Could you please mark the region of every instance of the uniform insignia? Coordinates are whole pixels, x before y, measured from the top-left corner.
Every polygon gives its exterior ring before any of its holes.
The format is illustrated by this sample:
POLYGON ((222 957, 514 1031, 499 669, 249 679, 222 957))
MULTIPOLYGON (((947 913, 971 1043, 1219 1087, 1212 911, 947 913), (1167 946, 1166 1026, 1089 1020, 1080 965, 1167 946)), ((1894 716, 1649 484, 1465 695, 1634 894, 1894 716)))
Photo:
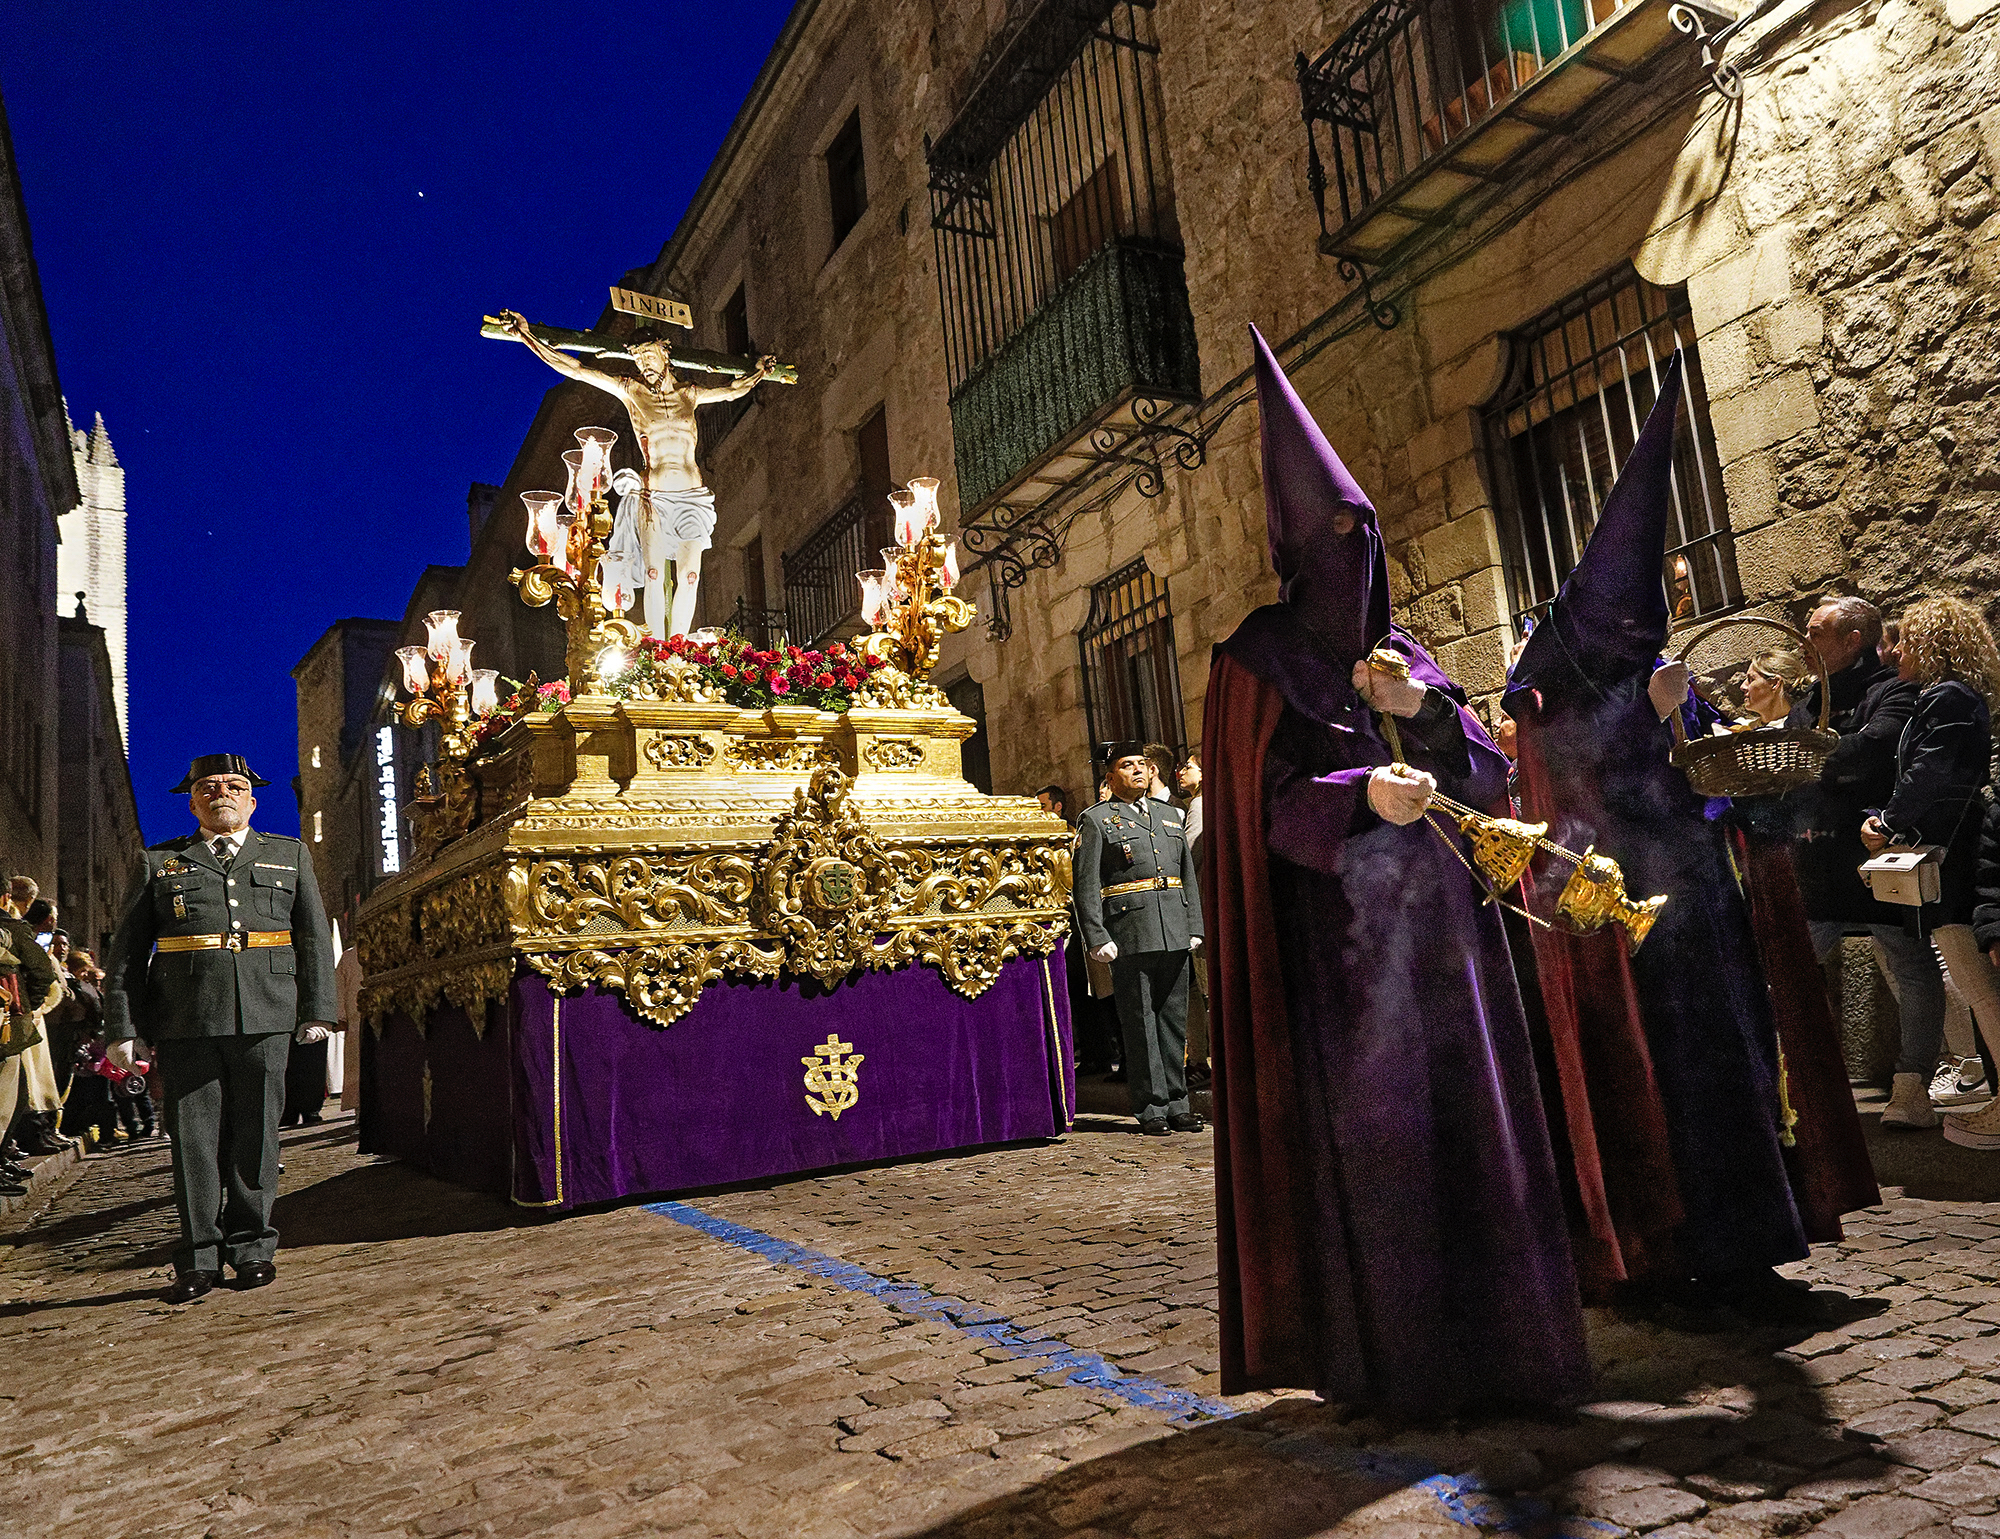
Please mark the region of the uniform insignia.
POLYGON ((296 867, 286 864, 280 863, 254 862, 256 868, 289 871, 295 871, 296 867))
POLYGON ((184 895, 176 893, 173 899, 172 907, 173 917, 177 919, 184 919, 188 917, 184 895))
POLYGON ((195 868, 191 863, 178 857, 171 857, 162 863, 158 870, 157 875, 166 876, 186 874, 192 872, 195 868))

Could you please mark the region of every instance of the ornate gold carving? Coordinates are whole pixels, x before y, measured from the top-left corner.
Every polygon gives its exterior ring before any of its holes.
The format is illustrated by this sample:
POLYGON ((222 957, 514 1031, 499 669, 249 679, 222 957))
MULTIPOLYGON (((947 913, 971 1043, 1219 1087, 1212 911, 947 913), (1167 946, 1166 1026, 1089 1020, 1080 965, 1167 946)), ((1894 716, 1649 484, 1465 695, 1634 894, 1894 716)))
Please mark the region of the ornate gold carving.
POLYGON ((664 1028, 684 1016, 708 984, 726 971, 758 978, 775 978, 781 970, 782 957, 745 939, 730 939, 714 943, 651 945, 622 950, 586 950, 567 952, 529 952, 524 959, 560 993, 592 986, 605 991, 622 991, 637 1015, 664 1028))
POLYGON ((838 768, 824 765, 814 770, 809 786, 796 790, 793 809, 778 820, 768 854, 757 870, 751 913, 758 929, 781 940, 788 968, 795 974, 813 976, 829 986, 864 964, 872 965, 879 949, 874 937, 885 928, 898 876, 883 848, 848 805, 849 780, 838 768))
POLYGON ((838 750, 830 743, 787 740, 731 738, 724 752, 724 761, 729 767, 744 770, 797 770, 819 765, 838 766, 841 762, 838 750))
POLYGON ((724 698, 720 688, 703 680, 699 666, 684 658, 669 655, 655 664, 656 679, 634 678, 626 685, 628 699, 648 701, 665 701, 691 704, 717 702, 724 698))
POLYGON ((655 770, 704 768, 716 758, 717 750, 712 742, 703 737, 657 735, 647 738, 643 751, 645 759, 655 770))
POLYGON ((870 676, 856 696, 856 703, 861 706, 906 709, 951 709, 950 702, 941 690, 924 680, 914 678, 892 665, 882 668, 870 676))
POLYGON ((905 739, 878 739, 869 743, 863 755, 864 763, 871 769, 881 771, 918 768, 925 762, 926 754, 921 743, 905 739))
POLYGON ((535 861, 525 869, 524 927, 532 934, 548 936, 580 935, 591 929, 654 930, 680 926, 722 927, 746 924, 753 877, 752 864, 742 855, 700 855, 680 861, 664 856, 629 855, 607 860, 548 858, 535 861))
POLYGON ((816 1116, 825 1113, 837 1122, 842 1113, 858 1103, 858 1068, 865 1060, 865 1055, 852 1052, 852 1044, 840 1041, 837 1034, 830 1032, 826 1041, 801 1060, 807 1071, 804 1077, 807 1104, 816 1116))

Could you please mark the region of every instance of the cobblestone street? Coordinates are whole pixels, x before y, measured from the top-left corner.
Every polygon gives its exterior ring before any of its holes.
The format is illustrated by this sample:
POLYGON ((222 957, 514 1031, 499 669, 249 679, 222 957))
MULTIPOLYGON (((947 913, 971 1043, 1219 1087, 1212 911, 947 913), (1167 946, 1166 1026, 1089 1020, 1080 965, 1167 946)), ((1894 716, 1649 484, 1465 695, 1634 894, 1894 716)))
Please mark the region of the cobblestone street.
POLYGON ((937 1535, 965 1539, 1464 1534, 1470 1531, 1734 1538, 1814 1529, 1852 1539, 2000 1535, 2000 1350, 2000 1163, 1918 1134, 1877 1146, 1878 1167, 1903 1187, 1799 1271, 1854 1295, 1835 1330, 1691 1334, 1595 1315, 1600 1399, 1572 1416, 1409 1428, 1342 1416, 1305 1396, 1217 1399, 1209 1139, 1133 1137, 1112 1119, 1088 1119, 1066 1140, 544 1221, 354 1152, 351 1121, 288 1133, 277 1284, 172 1310, 155 1301, 173 1231, 163 1142, 94 1157, 53 1202, 6 1237, 0 1430, 9 1534, 172 1535, 937 1535))

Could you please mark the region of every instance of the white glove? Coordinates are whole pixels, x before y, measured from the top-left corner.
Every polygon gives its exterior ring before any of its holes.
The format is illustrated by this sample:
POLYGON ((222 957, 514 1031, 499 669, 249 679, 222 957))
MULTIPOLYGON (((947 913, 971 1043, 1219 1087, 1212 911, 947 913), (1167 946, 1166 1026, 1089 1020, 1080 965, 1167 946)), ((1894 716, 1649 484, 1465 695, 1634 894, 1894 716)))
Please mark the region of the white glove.
POLYGON ((1189 947, 1190 953, 1197 953, 1201 951, 1203 947, 1203 936, 1196 935, 1191 937, 1189 947))
POLYGON ((1115 960, 1118 954, 1118 948, 1115 942, 1109 942, 1091 952, 1092 958, 1101 962, 1109 963, 1115 960))
POLYGON ((1436 779, 1426 772, 1404 766, 1373 769, 1367 783, 1367 797, 1370 808, 1385 821, 1397 825, 1408 825, 1423 815, 1436 788, 1436 779))
POLYGON ((1654 671, 1648 683, 1648 696, 1657 716, 1663 720, 1675 713, 1687 699, 1690 689, 1690 676, 1688 667, 1684 662, 1670 661, 1654 671))
POLYGON ((127 1038, 109 1043, 106 1048, 105 1055, 107 1061, 120 1070, 128 1072, 132 1070, 135 1060, 138 1045, 136 1039, 127 1038))
POLYGON ((1414 717, 1423 707, 1427 686, 1406 677, 1400 678, 1385 669, 1372 668, 1365 659, 1356 663, 1351 672, 1351 682, 1364 701, 1375 709, 1397 717, 1414 717))
POLYGON ((295 1032, 294 1041, 301 1045, 309 1045, 328 1040, 332 1034, 332 1028, 328 1023, 310 1022, 300 1025, 295 1032))

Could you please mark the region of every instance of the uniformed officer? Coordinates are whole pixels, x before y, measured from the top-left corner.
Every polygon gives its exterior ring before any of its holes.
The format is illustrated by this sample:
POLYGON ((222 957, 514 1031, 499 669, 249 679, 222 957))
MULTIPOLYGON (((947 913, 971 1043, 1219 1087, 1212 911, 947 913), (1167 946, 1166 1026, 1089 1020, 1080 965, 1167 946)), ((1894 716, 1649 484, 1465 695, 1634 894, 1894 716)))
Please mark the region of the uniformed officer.
POLYGON ((1109 799, 1086 810, 1080 820, 1074 891, 1079 924, 1093 956, 1110 963, 1124 1047, 1131 1106, 1143 1133, 1198 1132, 1206 1125, 1190 1108, 1185 1077, 1185 1035, 1191 952, 1201 945, 1203 927, 1195 869, 1179 808, 1147 796, 1155 774, 1142 743, 1124 742, 1107 745, 1109 799))
POLYGON ((187 792, 200 831, 146 849, 112 947, 104 992, 107 1057, 129 1068, 139 1035, 152 1044, 164 1085, 166 1125, 172 1137, 175 1192, 183 1233, 167 1301, 185 1303, 211 1290, 231 1264, 239 1288, 259 1287, 274 1279, 277 1233, 271 1223, 279 1160, 278 1125, 290 1042, 323 1040, 337 1011, 329 928, 306 847, 297 839, 253 832, 248 826, 260 780, 238 754, 196 757, 176 793, 187 792))

